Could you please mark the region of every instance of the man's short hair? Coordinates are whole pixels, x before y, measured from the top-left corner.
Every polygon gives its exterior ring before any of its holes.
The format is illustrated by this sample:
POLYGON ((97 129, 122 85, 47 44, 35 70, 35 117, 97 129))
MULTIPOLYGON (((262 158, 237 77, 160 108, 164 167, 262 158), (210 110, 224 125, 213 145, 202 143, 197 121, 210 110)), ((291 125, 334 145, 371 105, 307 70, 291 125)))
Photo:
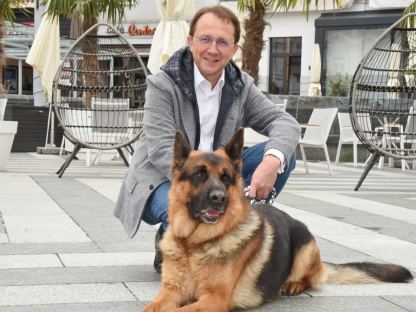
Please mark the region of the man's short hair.
POLYGON ((240 27, 240 23, 237 17, 231 10, 224 6, 219 5, 204 7, 198 10, 195 14, 190 24, 190 28, 189 35, 194 36, 196 25, 201 16, 207 13, 211 13, 220 19, 224 21, 232 23, 234 27, 234 43, 238 43, 240 38, 241 29, 240 27))

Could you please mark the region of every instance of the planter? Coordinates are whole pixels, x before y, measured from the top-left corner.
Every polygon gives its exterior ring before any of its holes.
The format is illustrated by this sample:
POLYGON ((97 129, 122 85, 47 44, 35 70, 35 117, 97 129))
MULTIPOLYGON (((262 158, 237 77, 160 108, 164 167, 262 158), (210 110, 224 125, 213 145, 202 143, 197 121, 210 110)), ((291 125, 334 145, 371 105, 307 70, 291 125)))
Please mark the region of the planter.
POLYGON ((15 135, 17 131, 17 127, 18 123, 17 121, 0 121, 0 171, 5 170, 7 163, 9 159, 12 146, 15 135))

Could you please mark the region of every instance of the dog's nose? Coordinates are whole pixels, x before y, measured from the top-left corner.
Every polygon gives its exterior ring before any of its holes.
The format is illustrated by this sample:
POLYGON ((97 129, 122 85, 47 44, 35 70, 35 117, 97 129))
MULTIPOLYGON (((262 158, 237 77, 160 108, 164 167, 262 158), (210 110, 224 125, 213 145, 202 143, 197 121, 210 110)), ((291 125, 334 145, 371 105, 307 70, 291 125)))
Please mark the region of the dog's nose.
POLYGON ((209 199, 212 203, 219 204, 224 204, 226 201, 226 197, 225 193, 221 190, 211 190, 209 194, 209 199))

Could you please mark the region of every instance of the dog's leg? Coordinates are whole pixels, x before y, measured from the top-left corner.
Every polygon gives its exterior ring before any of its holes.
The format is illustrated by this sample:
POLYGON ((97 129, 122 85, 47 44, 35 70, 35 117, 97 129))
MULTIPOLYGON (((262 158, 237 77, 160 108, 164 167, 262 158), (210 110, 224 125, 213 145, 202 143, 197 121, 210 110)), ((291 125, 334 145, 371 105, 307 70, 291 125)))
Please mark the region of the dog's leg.
POLYGON ((320 258, 320 253, 315 240, 313 239, 305 245, 296 253, 290 273, 287 279, 279 292, 283 295, 296 295, 307 289, 313 288, 321 279, 323 272, 323 265, 320 258))
POLYGON ((181 305, 185 300, 183 295, 178 290, 169 288, 165 286, 163 286, 158 295, 154 298, 152 302, 148 304, 143 308, 141 312, 164 312, 171 311, 175 309, 181 305))
POLYGON ((172 312, 227 312, 231 310, 231 306, 230 297, 228 299, 228 294, 212 293, 208 293, 210 294, 205 294, 200 297, 196 302, 173 310, 172 312))

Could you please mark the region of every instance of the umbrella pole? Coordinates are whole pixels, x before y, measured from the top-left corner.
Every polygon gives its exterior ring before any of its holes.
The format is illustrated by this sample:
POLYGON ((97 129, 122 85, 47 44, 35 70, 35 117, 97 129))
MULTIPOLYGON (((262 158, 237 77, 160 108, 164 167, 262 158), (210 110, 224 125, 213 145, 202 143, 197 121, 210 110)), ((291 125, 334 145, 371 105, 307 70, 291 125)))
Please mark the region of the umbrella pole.
POLYGON ((52 109, 51 111, 52 106, 51 108, 51 103, 49 103, 49 109, 48 116, 47 127, 45 143, 45 147, 43 148, 47 149, 48 141, 49 137, 49 133, 51 118, 52 109))
POLYGON ((52 104, 51 101, 49 105, 50 109, 51 120, 50 127, 50 147, 55 147, 54 140, 54 130, 55 132, 54 122, 55 118, 53 109, 52 108, 52 104))

